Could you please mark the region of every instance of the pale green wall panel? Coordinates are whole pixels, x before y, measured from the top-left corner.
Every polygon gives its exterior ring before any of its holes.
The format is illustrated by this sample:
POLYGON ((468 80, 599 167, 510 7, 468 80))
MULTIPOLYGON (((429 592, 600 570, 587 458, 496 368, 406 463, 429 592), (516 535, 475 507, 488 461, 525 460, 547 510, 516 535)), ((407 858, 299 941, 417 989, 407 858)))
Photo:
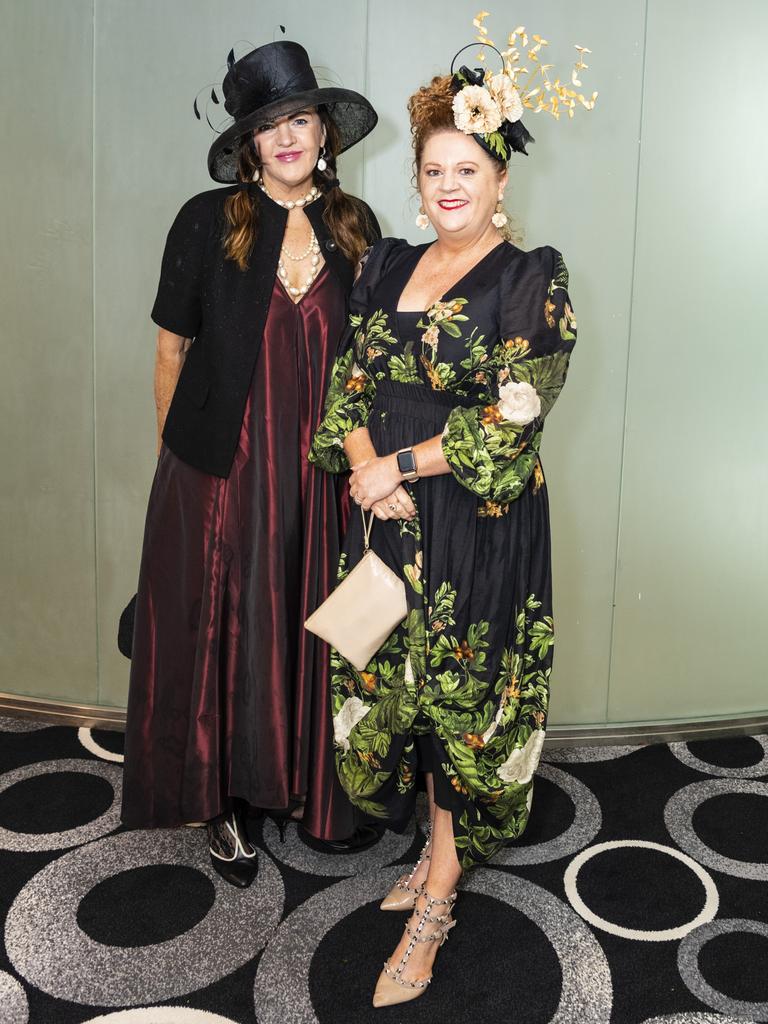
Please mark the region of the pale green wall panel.
POLYGON ((0 178, 4 187, 0 209, 0 336, 3 352, 0 410, 3 467, 0 476, 0 538, 4 582, 0 594, 0 688, 20 693, 88 701, 96 698, 95 598, 93 492, 92 293, 91 284, 92 0, 70 0, 62 5, 44 0, 1 0, 0 5, 0 63, 4 84, 0 126, 0 178))
MULTIPOLYGON (((543 449, 552 509, 556 627, 558 632, 552 699, 552 724, 603 722, 607 696, 632 264, 644 21, 644 2, 573 4, 522 0, 511 9, 495 8, 486 23, 491 37, 503 49, 507 33, 521 24, 549 40, 552 59, 569 79, 575 42, 594 50, 583 79, 585 89, 601 91, 595 112, 580 111, 572 122, 529 113, 524 122, 537 139, 528 156, 513 157, 508 205, 525 234, 524 248, 553 243, 566 255, 580 333, 567 386, 548 422, 543 449)), ((371 3, 369 42, 369 92, 383 119, 366 152, 366 196, 374 203, 389 231, 418 242, 430 237, 413 225, 418 206, 410 187, 411 160, 406 104, 409 94, 435 74, 447 73, 453 54, 474 38, 472 19, 480 6, 472 0, 441 2, 439 19, 432 4, 415 5, 407 0, 378 3, 371 3)), ((476 50, 470 49, 461 58, 473 67, 476 50)))
MULTIPOLYGON (((157 3, 153 0, 96 0, 95 263, 96 385, 100 702, 123 706, 127 697, 128 662, 117 652, 115 639, 119 612, 135 590, 145 512, 154 465, 155 427, 152 381, 155 329, 149 318, 166 234, 180 205, 195 193, 218 186, 207 176, 206 155, 214 134, 194 118, 192 104, 199 89, 222 80, 230 47, 240 41, 236 54, 281 36, 279 24, 286 26, 286 36, 306 46, 318 76, 364 92, 366 5, 352 0, 332 3, 328 17, 300 0, 257 3, 235 0, 225 5, 196 0, 157 3)), ((359 194, 361 186, 361 151, 359 147, 341 160, 340 171, 345 187, 359 194)), ((211 107, 211 119, 215 122, 222 107, 211 107)))
POLYGON ((668 3, 650 0, 645 80, 637 253, 622 502, 620 556, 609 713, 613 720, 641 720, 735 713, 768 709, 765 673, 768 660, 768 482, 766 388, 768 361, 762 305, 768 260, 768 194, 765 173, 768 157, 762 84, 768 29, 768 6, 760 0, 737 0, 726 9, 714 0, 668 3))
MULTIPOLYGON (((768 468, 763 388, 768 366, 760 332, 760 287, 767 268, 766 147, 757 79, 768 34, 768 10, 762 0, 736 0, 728 21, 739 28, 738 59, 720 47, 723 8, 711 1, 664 3, 646 0, 519 3, 511 11, 494 10, 486 24, 498 43, 520 22, 551 40, 551 58, 567 71, 576 41, 594 50, 583 85, 601 91, 596 110, 567 123, 528 114, 537 143, 513 162, 509 204, 530 248, 549 242, 564 251, 581 332, 567 387, 548 424, 543 451, 552 504, 557 644, 551 722, 564 725, 722 716, 765 709, 766 601, 768 468)), ((118 614, 135 589, 144 516, 154 464, 153 327, 149 319, 165 235, 181 202, 212 186, 204 165, 212 133, 191 114, 194 95, 223 76, 227 51, 280 38, 280 23, 336 81, 367 93, 382 117, 374 134, 342 160, 342 183, 371 202, 386 232, 424 241, 414 224, 406 101, 415 86, 446 70, 454 52, 471 39, 475 0, 353 0, 211 3, 206 0, 0 0, 0 57, 8 82, 25 82, 25 103, 3 103, 0 220, 0 328, 6 356, 2 388, 3 470, 0 486, 0 526, 6 575, 0 600, 0 689, 123 706, 129 668, 114 646, 118 614)))

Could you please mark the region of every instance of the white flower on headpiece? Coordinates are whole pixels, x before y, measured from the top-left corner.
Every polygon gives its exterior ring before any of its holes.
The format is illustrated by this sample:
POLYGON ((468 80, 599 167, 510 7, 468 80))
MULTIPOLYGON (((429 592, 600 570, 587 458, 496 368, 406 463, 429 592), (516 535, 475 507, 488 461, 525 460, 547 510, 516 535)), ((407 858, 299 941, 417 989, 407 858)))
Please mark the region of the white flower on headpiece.
POLYGON ((503 120, 501 111, 497 102, 484 86, 468 85, 463 88, 454 96, 453 103, 454 123, 459 130, 467 134, 479 134, 483 135, 495 132, 500 126, 503 120))
POLYGON ((539 762, 545 736, 545 729, 536 729, 530 735, 524 747, 520 748, 515 748, 506 760, 497 770, 498 775, 505 783, 513 783, 524 784, 530 781, 539 762))
POLYGON ((348 737, 351 731, 368 713, 371 709, 371 705, 366 705, 357 697, 351 696, 346 700, 337 714, 333 718, 334 742, 344 750, 349 752, 350 746, 348 737))
POLYGON ((523 105, 518 91, 507 74, 499 72, 487 81, 487 88, 499 107, 503 118, 511 122, 519 121, 523 114, 523 105))
POLYGON ((531 422, 541 414, 541 402, 540 397, 534 388, 527 382, 517 382, 511 381, 499 387, 499 395, 498 408, 504 419, 515 424, 524 425, 531 422))

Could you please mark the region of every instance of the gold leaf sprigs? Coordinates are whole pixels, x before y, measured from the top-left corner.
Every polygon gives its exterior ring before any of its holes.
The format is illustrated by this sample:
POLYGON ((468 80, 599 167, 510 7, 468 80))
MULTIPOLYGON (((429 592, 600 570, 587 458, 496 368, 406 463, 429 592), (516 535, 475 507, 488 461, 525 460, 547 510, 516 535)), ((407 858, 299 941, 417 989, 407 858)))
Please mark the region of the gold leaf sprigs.
MULTIPOLYGON (((564 82, 560 76, 554 76, 554 64, 545 62, 543 52, 550 42, 536 34, 528 35, 524 26, 519 26, 508 35, 507 48, 501 55, 504 62, 504 73, 508 76, 519 93, 524 107, 536 113, 548 113, 558 120, 564 112, 572 119, 578 106, 591 111, 594 107, 598 94, 596 90, 588 96, 577 90, 582 88, 581 73, 589 68, 583 56, 592 52, 586 47, 576 44, 578 57, 570 74, 570 83, 564 82), (523 65, 523 52, 530 67, 523 65)), ((484 22, 489 15, 488 11, 480 11, 473 20, 473 25, 477 31, 476 40, 481 44, 494 46, 484 22)), ((480 53, 477 60, 484 61, 485 53, 480 53)), ((485 71, 487 79, 491 73, 489 69, 485 71)))

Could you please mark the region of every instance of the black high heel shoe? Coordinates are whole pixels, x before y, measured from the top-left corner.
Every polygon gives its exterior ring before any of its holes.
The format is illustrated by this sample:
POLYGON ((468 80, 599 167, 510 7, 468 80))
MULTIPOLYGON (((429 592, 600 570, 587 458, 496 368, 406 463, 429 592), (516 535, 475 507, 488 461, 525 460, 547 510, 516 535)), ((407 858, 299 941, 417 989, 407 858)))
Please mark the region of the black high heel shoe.
POLYGON ((239 888, 247 888, 257 876, 258 870, 257 852, 248 839, 241 815, 236 809, 207 824, 211 863, 215 871, 228 883, 239 888))

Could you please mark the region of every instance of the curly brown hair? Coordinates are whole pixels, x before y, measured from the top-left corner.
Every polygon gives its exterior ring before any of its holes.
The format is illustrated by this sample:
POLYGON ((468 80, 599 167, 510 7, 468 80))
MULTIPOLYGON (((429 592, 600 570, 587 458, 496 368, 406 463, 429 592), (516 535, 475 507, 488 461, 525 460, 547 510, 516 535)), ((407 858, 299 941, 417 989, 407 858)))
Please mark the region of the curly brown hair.
POLYGON ((407 104, 411 126, 412 143, 414 150, 416 174, 420 167, 424 146, 429 137, 439 131, 455 129, 452 105, 454 94, 451 84, 451 76, 435 76, 428 85, 420 87, 409 99, 407 104))
MULTIPOLYGON (((373 226, 366 206, 360 200, 343 192, 337 184, 336 160, 340 146, 338 129, 334 121, 322 106, 317 111, 326 132, 325 148, 326 168, 322 171, 314 169, 313 182, 325 195, 323 218, 336 244, 351 263, 356 264, 374 237, 373 226)), ((225 200, 224 211, 228 227, 223 242, 226 257, 236 262, 240 270, 246 270, 258 233, 258 205, 247 191, 240 190, 225 200)), ((245 182, 252 181, 254 173, 260 166, 257 150, 251 134, 241 138, 238 159, 238 179, 245 182)))

